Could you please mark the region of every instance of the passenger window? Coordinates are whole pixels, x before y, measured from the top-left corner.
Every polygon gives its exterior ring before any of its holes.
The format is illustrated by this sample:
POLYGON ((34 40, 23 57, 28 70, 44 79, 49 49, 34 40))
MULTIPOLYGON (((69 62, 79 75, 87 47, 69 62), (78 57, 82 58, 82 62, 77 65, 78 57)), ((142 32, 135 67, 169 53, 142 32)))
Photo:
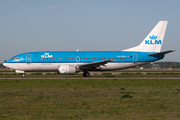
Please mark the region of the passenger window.
POLYGON ((45 61, 45 58, 44 59, 45 61))
POLYGON ((40 58, 39 59, 40 61, 40 58))
POLYGON ((51 60, 51 58, 48 59, 51 60))
POLYGON ((43 60, 43 58, 40 59, 43 60))
POLYGON ((89 59, 90 61, 90 58, 89 59))
POLYGON ((73 58, 72 59, 73 61, 73 58))
POLYGON ((82 60, 82 58, 79 59, 82 60))
POLYGON ((71 61, 71 58, 70 59, 71 61))
POLYGON ((53 58, 52 59, 53 61, 53 58))
POLYGON ((123 58, 122 59, 123 61, 123 58))
POLYGON ((48 60, 48 58, 45 59, 48 60))

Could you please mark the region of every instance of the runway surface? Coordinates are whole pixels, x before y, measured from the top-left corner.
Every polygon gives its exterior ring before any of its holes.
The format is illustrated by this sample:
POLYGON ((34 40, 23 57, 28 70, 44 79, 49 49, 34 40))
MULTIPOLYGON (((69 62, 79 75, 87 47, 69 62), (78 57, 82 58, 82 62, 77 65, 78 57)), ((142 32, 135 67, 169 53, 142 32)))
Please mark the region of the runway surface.
POLYGON ((0 77, 0 79, 180 79, 180 77, 24 77, 26 78, 20 77, 0 77))

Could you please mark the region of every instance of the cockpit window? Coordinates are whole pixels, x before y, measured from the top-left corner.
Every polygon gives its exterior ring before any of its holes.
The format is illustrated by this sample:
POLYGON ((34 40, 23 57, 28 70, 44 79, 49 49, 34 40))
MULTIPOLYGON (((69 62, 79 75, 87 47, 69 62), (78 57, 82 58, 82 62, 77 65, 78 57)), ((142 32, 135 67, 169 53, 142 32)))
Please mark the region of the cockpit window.
POLYGON ((18 57, 13 57, 10 59, 17 60, 20 58, 18 57))

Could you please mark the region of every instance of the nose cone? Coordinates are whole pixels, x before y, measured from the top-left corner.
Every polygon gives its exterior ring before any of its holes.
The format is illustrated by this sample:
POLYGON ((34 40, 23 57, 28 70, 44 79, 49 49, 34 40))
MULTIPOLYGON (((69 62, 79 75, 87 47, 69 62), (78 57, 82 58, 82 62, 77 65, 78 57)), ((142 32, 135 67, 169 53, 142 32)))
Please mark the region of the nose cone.
POLYGON ((5 62, 4 61, 3 66, 7 67, 7 63, 5 62))
POLYGON ((3 66, 8 67, 9 68, 11 63, 9 63, 9 60, 5 60, 3 64, 3 66))

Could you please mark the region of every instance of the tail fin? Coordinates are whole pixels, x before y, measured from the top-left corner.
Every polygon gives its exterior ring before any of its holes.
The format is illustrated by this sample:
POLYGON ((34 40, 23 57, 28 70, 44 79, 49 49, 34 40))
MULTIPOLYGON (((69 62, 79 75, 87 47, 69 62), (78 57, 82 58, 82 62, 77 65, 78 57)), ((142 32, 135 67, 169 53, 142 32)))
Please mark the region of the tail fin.
POLYGON ((160 52, 162 44, 163 44, 163 41, 167 25, 168 21, 159 21, 159 22, 148 35, 143 41, 141 44, 135 47, 123 50, 124 51, 134 51, 149 52, 160 52))

